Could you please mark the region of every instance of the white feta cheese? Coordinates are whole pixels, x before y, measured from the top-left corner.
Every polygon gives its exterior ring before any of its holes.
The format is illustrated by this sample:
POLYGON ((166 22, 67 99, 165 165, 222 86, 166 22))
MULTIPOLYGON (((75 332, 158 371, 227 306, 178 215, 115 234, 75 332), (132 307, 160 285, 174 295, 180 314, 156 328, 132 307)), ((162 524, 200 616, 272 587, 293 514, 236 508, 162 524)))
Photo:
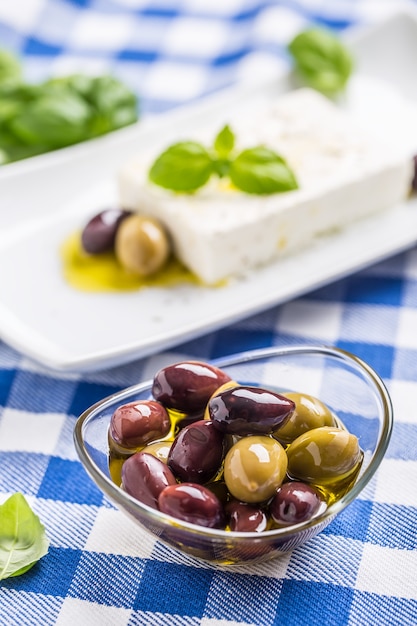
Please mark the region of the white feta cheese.
POLYGON ((282 155, 295 172, 299 185, 297 190, 265 196, 255 196, 232 189, 225 179, 212 179, 208 185, 192 195, 176 194, 152 184, 147 179, 148 170, 156 155, 151 155, 147 161, 133 160, 122 168, 119 178, 119 197, 122 206, 153 216, 162 222, 170 234, 177 257, 206 284, 213 284, 226 278, 241 275, 282 255, 299 250, 318 236, 342 228, 353 221, 390 207, 403 200, 409 192, 412 175, 412 160, 408 152, 367 133, 346 113, 312 89, 299 89, 282 97, 268 108, 243 114, 230 122, 239 144, 237 150, 263 144, 282 155))

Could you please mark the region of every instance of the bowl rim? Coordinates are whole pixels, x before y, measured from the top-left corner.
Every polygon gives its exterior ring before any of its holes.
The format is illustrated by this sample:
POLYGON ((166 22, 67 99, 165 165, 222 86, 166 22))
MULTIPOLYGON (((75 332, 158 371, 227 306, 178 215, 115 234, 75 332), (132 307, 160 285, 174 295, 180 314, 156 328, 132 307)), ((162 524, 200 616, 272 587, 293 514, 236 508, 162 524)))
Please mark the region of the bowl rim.
MULTIPOLYGON (((288 538, 297 533, 330 521, 350 504, 364 488, 374 475, 384 456, 390 440, 393 426, 393 408, 391 398, 383 380, 371 366, 359 357, 350 352, 337 347, 315 344, 302 344, 282 347, 271 347, 249 350, 227 356, 205 361, 220 368, 266 358, 303 354, 308 355, 319 354, 347 362, 365 374, 381 401, 383 418, 379 431, 377 443, 370 463, 360 475, 351 489, 338 500, 328 506, 324 512, 306 521, 281 528, 276 528, 260 532, 243 532, 209 528, 186 522, 159 511, 137 500, 115 484, 91 459, 84 441, 83 432, 87 424, 97 413, 118 400, 122 403, 124 399, 135 393, 140 393, 152 387, 153 378, 125 388, 98 401, 85 410, 77 419, 73 433, 75 448, 83 467, 92 480, 113 503, 126 512, 126 502, 131 510, 136 509, 151 521, 159 525, 163 524, 172 529, 187 531, 213 539, 253 540, 262 541, 268 538, 288 538)), ((183 359, 193 361, 203 361, 197 358, 183 359)))

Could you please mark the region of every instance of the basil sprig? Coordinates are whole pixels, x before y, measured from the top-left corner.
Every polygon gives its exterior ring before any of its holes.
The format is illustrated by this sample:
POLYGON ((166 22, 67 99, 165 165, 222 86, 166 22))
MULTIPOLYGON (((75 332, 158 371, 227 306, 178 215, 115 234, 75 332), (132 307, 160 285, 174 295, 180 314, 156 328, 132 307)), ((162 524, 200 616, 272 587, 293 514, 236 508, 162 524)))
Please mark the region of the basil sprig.
POLYGON ((230 127, 226 124, 216 136, 211 151, 199 143, 190 141, 177 143, 167 148, 154 162, 149 171, 149 179, 157 185, 176 192, 192 193, 206 184, 212 176, 227 177, 236 188, 249 194, 264 195, 293 190, 298 188, 296 177, 282 156, 263 146, 246 149, 234 155, 235 136, 230 127))
POLYGON ((34 513, 21 493, 16 493, 0 506, 0 580, 20 575, 27 571, 41 558, 48 553, 49 542, 46 537, 44 527, 40 521, 38 516, 34 513))
POLYGON ((0 164, 9 163, 71 145, 94 138, 136 122, 139 116, 139 100, 129 87, 114 77, 109 75, 95 76, 76 74, 49 79, 37 84, 28 83, 23 80, 23 72, 19 59, 8 52, 0 50, 0 164))
POLYGON ((312 27, 298 34, 289 44, 288 50, 293 59, 295 72, 308 85, 326 95, 333 96, 344 90, 353 70, 354 65, 352 56, 349 50, 333 32, 322 27, 312 27))

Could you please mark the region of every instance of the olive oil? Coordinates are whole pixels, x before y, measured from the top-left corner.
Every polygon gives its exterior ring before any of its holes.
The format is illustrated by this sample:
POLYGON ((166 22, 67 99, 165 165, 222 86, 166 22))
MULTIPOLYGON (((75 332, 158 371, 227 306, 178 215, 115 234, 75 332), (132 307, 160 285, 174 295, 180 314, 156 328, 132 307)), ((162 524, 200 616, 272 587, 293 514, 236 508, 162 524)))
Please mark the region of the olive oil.
POLYGON ((170 287, 182 284, 192 284, 197 285, 201 284, 198 278, 181 264, 175 257, 171 256, 164 268, 153 275, 145 278, 127 271, 117 262, 115 255, 111 252, 94 255, 87 254, 83 251, 81 243, 81 233, 77 232, 68 237, 61 248, 61 254, 64 278, 73 287, 79 290, 89 292, 112 292, 133 291, 148 287, 170 287))
MULTIPOLYGON (((109 472, 112 479, 115 484, 120 487, 122 483, 122 478, 121 474, 124 461, 136 452, 147 449, 148 443, 135 449, 125 449, 113 440, 108 432, 109 456, 108 460, 109 468, 109 472)), ((165 442, 172 442, 178 432, 180 427, 180 423, 187 419, 187 414, 171 409, 166 409, 170 417, 171 425, 169 432, 165 436, 150 442, 149 443, 150 444, 165 442)))

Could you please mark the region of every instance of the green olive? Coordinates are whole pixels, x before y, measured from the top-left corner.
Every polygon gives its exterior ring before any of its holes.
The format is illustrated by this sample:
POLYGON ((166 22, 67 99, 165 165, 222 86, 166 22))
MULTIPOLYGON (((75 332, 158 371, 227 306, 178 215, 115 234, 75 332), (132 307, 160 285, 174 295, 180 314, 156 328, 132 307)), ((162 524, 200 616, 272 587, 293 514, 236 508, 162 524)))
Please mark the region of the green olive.
POLYGON ((273 438, 265 435, 247 436, 242 438, 234 444, 227 454, 224 463, 224 479, 231 494, 240 501, 252 503, 265 501, 273 496, 284 480, 287 468, 287 457, 284 449, 280 443, 273 438))
POLYGON ((320 485, 326 485, 345 478, 356 469, 362 458, 362 453, 356 436, 341 428, 323 426, 309 431, 301 435, 290 444, 286 451, 288 459, 288 473, 293 478, 320 485))
POLYGON ((326 405, 314 396, 303 393, 293 392, 283 392, 284 396, 294 401, 296 408, 284 425, 277 429, 273 434, 278 440, 286 444, 291 442, 303 433, 315 428, 326 426, 337 426, 335 417, 326 405))
POLYGON ((170 448, 172 444, 172 441, 159 441, 161 442, 156 442, 148 444, 143 448, 143 452, 151 454, 163 462, 167 464, 167 460, 170 448))
POLYGON ((168 259, 170 252, 170 244, 166 233, 161 225, 157 220, 143 215, 133 214, 122 221, 117 231, 115 241, 115 255, 121 265, 127 270, 140 276, 147 276, 152 274, 161 269, 168 259))

